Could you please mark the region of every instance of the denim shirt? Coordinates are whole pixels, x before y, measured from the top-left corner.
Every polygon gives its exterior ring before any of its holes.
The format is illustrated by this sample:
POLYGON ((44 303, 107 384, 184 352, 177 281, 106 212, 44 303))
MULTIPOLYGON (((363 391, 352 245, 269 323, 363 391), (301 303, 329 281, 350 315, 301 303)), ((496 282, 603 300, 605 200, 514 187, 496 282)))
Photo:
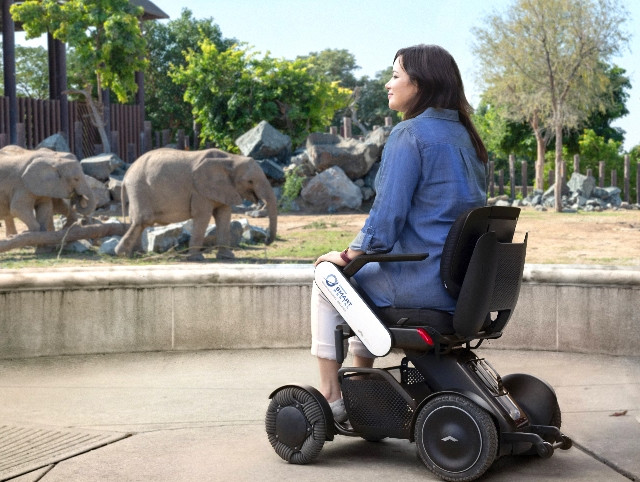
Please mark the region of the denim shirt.
POLYGON ((429 253, 429 258, 419 262, 368 263, 354 277, 360 286, 379 307, 392 306, 406 308, 429 308, 452 312, 455 308, 456 300, 447 294, 440 277, 440 262, 442 250, 449 230, 458 215, 468 209, 486 205, 486 170, 476 153, 467 130, 459 121, 458 111, 430 108, 413 119, 399 123, 392 131, 383 152, 382 161, 376 181, 376 198, 369 215, 361 231, 350 245, 351 249, 363 251, 367 253, 429 253))

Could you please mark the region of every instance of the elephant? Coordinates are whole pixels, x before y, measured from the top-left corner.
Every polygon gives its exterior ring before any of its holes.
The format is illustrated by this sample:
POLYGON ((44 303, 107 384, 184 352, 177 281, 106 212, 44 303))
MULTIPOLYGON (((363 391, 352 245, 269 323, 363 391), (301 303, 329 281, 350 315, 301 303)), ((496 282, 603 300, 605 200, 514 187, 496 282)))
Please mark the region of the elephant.
POLYGON ((169 148, 162 148, 148 152, 135 161, 124 177, 122 189, 123 211, 126 197, 129 201, 129 214, 131 225, 115 249, 118 256, 131 256, 135 247, 139 243, 143 229, 158 224, 163 225, 193 219, 193 228, 189 245, 189 260, 204 260, 200 251, 208 224, 213 214, 217 226, 218 258, 234 258, 230 248, 230 226, 232 206, 240 204, 244 198, 254 202, 265 201, 269 222, 268 245, 275 239, 277 227, 277 202, 275 194, 263 171, 254 159, 214 149, 198 151, 181 151, 169 148))
POLYGON ((5 220, 7 235, 16 234, 15 225, 13 218, 17 217, 27 225, 29 231, 42 231, 53 230, 53 213, 68 213, 73 220, 76 212, 83 215, 89 215, 95 210, 97 200, 86 180, 80 164, 72 153, 57 152, 44 148, 36 150, 29 150, 12 145, 0 149, 0 219, 5 220), (65 203, 64 199, 70 199, 70 204, 65 203))

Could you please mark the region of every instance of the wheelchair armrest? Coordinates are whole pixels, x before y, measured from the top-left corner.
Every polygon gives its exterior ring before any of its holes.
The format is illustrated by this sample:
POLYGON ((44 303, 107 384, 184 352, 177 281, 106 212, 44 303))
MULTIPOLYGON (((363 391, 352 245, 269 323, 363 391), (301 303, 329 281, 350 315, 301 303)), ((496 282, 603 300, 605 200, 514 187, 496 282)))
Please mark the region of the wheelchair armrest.
POLYGON ((347 277, 351 277, 357 273, 364 265, 370 262, 389 262, 412 261, 421 261, 427 258, 430 255, 427 253, 418 253, 414 254, 364 254, 357 257, 343 268, 342 273, 347 277))

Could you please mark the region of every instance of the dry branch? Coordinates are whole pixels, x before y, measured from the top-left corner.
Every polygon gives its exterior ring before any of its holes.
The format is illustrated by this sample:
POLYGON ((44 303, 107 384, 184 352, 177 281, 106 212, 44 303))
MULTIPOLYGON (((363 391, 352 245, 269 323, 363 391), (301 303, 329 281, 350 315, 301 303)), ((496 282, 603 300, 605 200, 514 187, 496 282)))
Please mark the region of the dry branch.
POLYGON ((28 246, 57 245, 63 241, 67 242, 71 242, 83 239, 93 239, 108 236, 123 236, 129 227, 129 224, 113 223, 84 226, 73 226, 68 229, 63 229, 58 231, 42 232, 27 232, 7 238, 6 240, 0 240, 0 252, 5 252, 10 250, 28 246))

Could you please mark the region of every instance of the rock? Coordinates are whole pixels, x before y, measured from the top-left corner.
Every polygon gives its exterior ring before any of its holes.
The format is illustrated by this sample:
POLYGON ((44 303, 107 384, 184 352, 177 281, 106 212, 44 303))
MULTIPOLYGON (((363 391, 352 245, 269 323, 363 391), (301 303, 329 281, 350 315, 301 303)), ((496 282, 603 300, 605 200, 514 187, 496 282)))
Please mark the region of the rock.
POLYGON ((519 207, 523 206, 522 200, 516 199, 515 199, 511 202, 511 206, 514 207, 519 207))
POLYGON ((243 241, 248 244, 252 244, 263 243, 267 240, 269 235, 268 231, 262 228, 254 226, 249 225, 248 229, 244 230, 242 237, 243 241))
POLYGON ((375 162, 371 167, 369 171, 364 178, 365 186, 369 187, 376 191, 376 181, 380 166, 380 162, 375 162))
POLYGON ((58 152, 72 152, 65 137, 61 134, 55 134, 48 137, 38 144, 35 149, 46 148, 58 152))
POLYGON ((376 160, 375 153, 375 146, 372 144, 366 144, 354 139, 345 139, 336 135, 320 133, 311 133, 307 139, 307 151, 310 159, 318 172, 324 171, 334 166, 340 167, 350 179, 354 180, 362 177, 366 175, 376 160))
POLYGON ((631 205, 627 202, 621 202, 620 207, 622 209, 628 209, 626 210, 632 209, 631 205))
POLYGON ((544 212, 548 211, 546 210, 548 209, 540 204, 535 207, 536 212, 537 211, 541 211, 544 212))
POLYGON ((268 216, 268 213, 266 209, 261 209, 263 210, 257 210, 251 211, 247 213, 250 217, 255 218, 264 218, 268 216))
POLYGON ((116 255, 115 250, 116 247, 120 241, 122 237, 120 236, 113 236, 105 238, 101 238, 99 253, 114 256, 116 255))
POLYGON ((240 149, 243 155, 259 160, 270 158, 276 158, 281 163, 287 163, 290 156, 291 146, 291 141, 290 137, 281 133, 265 121, 261 121, 258 125, 245 133, 236 140, 236 144, 240 149))
POLYGON ((497 205, 495 204, 499 201, 509 201, 509 199, 510 199, 508 195, 499 195, 499 196, 488 198, 487 203, 489 205, 497 205))
POLYGON ((373 146, 372 155, 375 157, 376 161, 380 161, 381 159, 383 149, 393 128, 394 127, 385 126, 383 127, 379 127, 370 132, 365 138, 364 142, 373 146))
POLYGON ((603 188, 597 187, 596 186, 592 192, 591 197, 599 198, 600 199, 604 199, 609 196, 608 192, 603 188))
POLYGON ((577 172, 573 172, 571 177, 567 184, 567 186, 571 192, 580 194, 586 198, 589 198, 596 186, 596 181, 594 177, 581 174, 577 172))
POLYGON ((90 241, 86 240, 79 240, 65 245, 64 250, 68 252, 79 253, 83 253, 91 249, 92 245, 90 241))
POLYGON ((189 241, 193 227, 193 220, 183 222, 170 224, 170 225, 147 228, 143 231, 142 238, 142 247, 143 251, 148 252, 163 253, 172 248, 185 244, 189 241))
POLYGON ((109 181, 107 187, 112 199, 118 202, 122 202, 121 192, 122 194, 122 186, 123 182, 122 179, 118 179, 117 177, 110 176, 109 181))
POLYGON ((54 222, 54 230, 59 230, 63 228, 67 220, 66 216, 61 216, 59 217, 54 217, 53 224, 54 222))
POLYGON ((335 209, 346 207, 353 209, 359 208, 362 202, 362 191, 354 184, 349 179, 340 167, 334 166, 322 172, 313 178, 302 190, 301 194, 303 199, 310 204, 323 208, 327 208, 331 207, 335 209))
POLYGON ((89 186, 92 190, 97 202, 96 208, 99 208, 108 204, 111 202, 111 196, 109 190, 105 184, 99 181, 93 177, 85 174, 85 179, 89 186))
POLYGON ((124 166, 124 162, 119 157, 112 153, 108 153, 86 158, 81 161, 81 165, 84 173, 101 181, 105 181, 109 179, 110 174, 117 169, 124 166))
POLYGON ((563 212, 566 213, 577 213, 577 209, 573 208, 563 208, 563 212))
POLYGON ((608 192, 606 197, 601 197, 604 199, 611 196, 615 196, 620 194, 621 193, 621 189, 617 187, 606 187, 605 186, 604 191, 608 192))
MULTIPOLYGON (((235 220, 230 223, 230 239, 231 246, 237 246, 239 245, 243 235, 244 229, 243 224, 239 221, 235 220)), ((217 246, 217 232, 216 225, 209 225, 205 233, 203 244, 206 247, 217 246)))
POLYGON ((495 202, 495 206, 499 206, 510 207, 512 206, 512 203, 510 201, 506 200, 499 200, 495 202))
POLYGON ((362 178, 354 181, 354 184, 359 187, 361 188, 365 186, 365 183, 363 179, 362 178))
POLYGON ((541 194, 537 194, 531 199, 530 204, 534 206, 535 206, 540 204, 542 200, 542 196, 541 194))
POLYGON ((372 188, 365 186, 360 188, 361 189, 363 197, 363 201, 367 201, 374 197, 375 196, 375 192, 372 188))
MULTIPOLYGON (((543 195, 542 194, 543 199, 554 198, 555 192, 555 183, 545 191, 543 195)), ((570 192, 569 188, 565 185, 563 185, 561 194, 564 195, 568 195, 570 192)))
POLYGON ((284 180, 285 176, 284 171, 282 166, 278 164, 275 159, 265 159, 256 161, 260 166, 267 177, 274 180, 279 181, 284 180))

